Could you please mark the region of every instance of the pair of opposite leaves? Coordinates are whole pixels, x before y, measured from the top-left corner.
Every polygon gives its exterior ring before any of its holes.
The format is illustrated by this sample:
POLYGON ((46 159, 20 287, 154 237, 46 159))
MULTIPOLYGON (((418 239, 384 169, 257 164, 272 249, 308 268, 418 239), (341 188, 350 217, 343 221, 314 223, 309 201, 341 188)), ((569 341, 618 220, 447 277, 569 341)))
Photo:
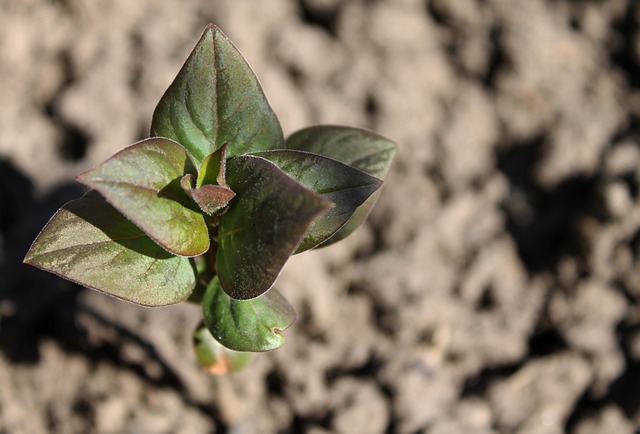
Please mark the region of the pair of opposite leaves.
POLYGON ((79 176, 79 180, 100 193, 92 192, 60 209, 39 235, 24 261, 86 286, 141 305, 160 306, 187 300, 196 285, 196 270, 192 258, 208 251, 212 237, 219 245, 215 258, 218 278, 213 280, 233 299, 250 300, 269 290, 289 255, 337 241, 354 231, 362 222, 377 199, 376 191, 387 173, 396 148, 392 142, 373 133, 348 127, 318 126, 298 131, 285 141, 278 120, 268 104, 257 79, 240 53, 218 28, 210 24, 154 111, 151 132, 153 137, 127 147, 97 167, 79 176), (218 220, 217 233, 209 233, 210 216, 218 220))

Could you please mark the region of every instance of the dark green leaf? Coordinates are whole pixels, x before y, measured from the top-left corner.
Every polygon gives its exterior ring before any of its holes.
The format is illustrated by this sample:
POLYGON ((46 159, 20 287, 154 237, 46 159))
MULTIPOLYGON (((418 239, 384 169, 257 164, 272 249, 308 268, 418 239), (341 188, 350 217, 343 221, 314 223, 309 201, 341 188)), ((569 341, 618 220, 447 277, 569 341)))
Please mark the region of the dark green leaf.
POLYGON ((220 245, 217 254, 217 269, 222 287, 234 299, 250 299, 259 296, 270 288, 290 255, 295 251, 313 220, 331 207, 331 203, 304 187, 288 176, 272 163, 262 158, 250 156, 239 156, 228 160, 227 182, 236 195, 225 214, 221 217, 218 238, 220 245))
POLYGON ((238 352, 227 348, 215 340, 204 324, 200 324, 194 332, 193 339, 194 349, 199 363, 203 369, 210 373, 221 375, 231 372, 236 372, 241 370, 249 363, 253 356, 252 352, 238 352))
MULTIPOLYGON (((337 160, 363 171, 374 177, 384 180, 389 172, 396 150, 396 145, 391 141, 370 131, 349 127, 320 125, 303 129, 295 133, 288 138, 285 145, 286 149, 295 149, 314 153, 337 160)), ((348 236, 362 224, 378 199, 381 189, 373 194, 359 207, 346 224, 329 239, 321 244, 321 247, 330 245, 348 236)))
POLYGON ((178 184, 184 174, 194 170, 187 151, 177 143, 163 138, 150 138, 137 143, 119 152, 98 166, 78 176, 79 181, 98 191, 115 207, 161 246, 174 254, 184 256, 194 256, 204 253, 209 247, 208 231, 203 216, 189 207, 191 201, 178 184))
POLYGON ((362 171, 335 160, 307 152, 292 150, 275 150, 251 154, 267 159, 275 164, 282 170, 301 184, 335 204, 335 207, 331 209, 313 222, 296 252, 297 253, 316 247, 337 232, 350 218, 359 206, 380 187, 382 181, 362 171))
POLYGON ((137 304, 148 306, 162 306, 187 300, 195 285, 195 271, 190 259, 173 255, 161 248, 95 192, 89 192, 85 197, 69 202, 56 213, 35 240, 26 257, 25 262, 80 284, 137 304))
POLYGON ((221 287, 217 277, 214 277, 207 288, 202 302, 205 324, 215 339, 227 348, 237 351, 245 351, 258 352, 276 349, 285 342, 281 332, 289 327, 296 319, 295 311, 282 295, 274 289, 252 300, 235 300, 228 296, 221 287))
POLYGON ((391 141, 375 133, 361 129, 341 126, 319 125, 300 130, 291 135, 286 141, 285 148, 305 151, 321 155, 341 162, 363 171, 374 177, 384 180, 389 170, 396 151, 396 145, 391 141))
POLYGON ((175 79, 161 99, 155 110, 152 121, 152 135, 174 139, 183 145, 200 162, 225 142, 229 144, 228 157, 252 151, 281 148, 283 143, 282 131, 279 123, 267 101, 260 85, 252 70, 232 42, 215 26, 209 25, 175 79))

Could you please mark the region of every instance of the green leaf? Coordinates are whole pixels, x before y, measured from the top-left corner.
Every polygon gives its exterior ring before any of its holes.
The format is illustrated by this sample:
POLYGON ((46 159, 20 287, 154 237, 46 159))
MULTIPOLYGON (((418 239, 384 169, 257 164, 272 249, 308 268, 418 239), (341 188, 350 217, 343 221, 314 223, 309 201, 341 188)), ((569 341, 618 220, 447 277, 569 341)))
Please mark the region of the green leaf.
POLYGON ((161 246, 174 254, 182 256, 194 256, 204 253, 209 247, 208 231, 203 217, 199 212, 190 208, 190 199, 180 187, 180 180, 186 172, 194 172, 192 163, 186 150, 176 142, 162 138, 150 138, 129 146, 94 168, 78 176, 79 181, 101 193, 111 204, 134 223, 161 246))
MULTIPOLYGON (((292 134, 285 143, 285 148, 305 151, 315 153, 342 162, 365 172, 384 181, 389 171, 397 148, 393 142, 379 135, 369 131, 351 127, 319 125, 303 129, 292 134)), ((375 204, 382 190, 378 190, 369 197, 356 211, 345 225, 326 241, 321 243, 319 247, 328 246, 346 237, 356 230, 364 221, 375 204)))
POLYGON ((24 262, 85 286, 127 301, 146 306, 162 306, 177 303, 187 299, 195 286, 195 271, 190 259, 173 255, 161 248, 95 192, 89 192, 82 198, 67 203, 55 214, 36 239, 27 254, 24 262))
POLYGON ((331 209, 313 222, 296 252, 297 253, 316 247, 337 232, 350 218, 359 206, 381 186, 382 181, 362 171, 335 160, 307 152, 292 150, 275 150, 251 154, 269 160, 302 185, 334 203, 335 207, 331 209))
POLYGON ((265 96, 256 76, 232 42, 215 25, 208 25, 203 34, 175 79, 161 99, 153 114, 151 133, 155 136, 171 138, 182 144, 200 162, 225 142, 229 144, 228 157, 252 151, 281 148, 284 142, 281 127, 265 96))
POLYGON ((250 361, 253 357, 252 352, 238 352, 227 348, 215 340, 205 325, 201 323, 194 332, 193 339, 193 343, 196 357, 201 367, 209 373, 221 375, 231 372, 236 372, 242 370, 250 361))
POLYGON ((351 127, 327 125, 319 125, 300 130, 294 133, 286 140, 285 148, 310 152, 336 160, 363 171, 379 179, 384 179, 388 172, 396 152, 396 145, 391 141, 375 133, 365 130, 351 127))
POLYGON ((249 299, 257 297, 268 290, 273 284, 289 256, 296 250, 313 220, 331 207, 331 203, 301 185, 287 175, 272 163, 260 157, 246 156, 239 156, 228 160, 227 182, 236 195, 225 214, 221 217, 218 236, 219 248, 217 254, 217 271, 222 286, 228 295, 236 299, 249 299))
POLYGON ((196 184, 196 188, 199 188, 204 185, 217 185, 227 187, 225 171, 226 169, 226 155, 227 145, 225 142, 221 147, 211 154, 208 155, 202 162, 200 167, 196 184))
POLYGON ((215 339, 224 346, 235 351, 244 351, 259 352, 272 350, 281 346, 285 342, 281 332, 287 328, 296 320, 296 314, 293 308, 279 292, 273 289, 257 298, 250 300, 235 300, 228 296, 221 287, 217 277, 214 277, 208 286, 202 302, 205 324, 215 339))
POLYGON ((217 185, 204 185, 198 188, 193 188, 193 179, 192 175, 188 174, 181 179, 180 184, 184 191, 193 199, 203 212, 211 216, 223 209, 236 194, 228 188, 217 185))

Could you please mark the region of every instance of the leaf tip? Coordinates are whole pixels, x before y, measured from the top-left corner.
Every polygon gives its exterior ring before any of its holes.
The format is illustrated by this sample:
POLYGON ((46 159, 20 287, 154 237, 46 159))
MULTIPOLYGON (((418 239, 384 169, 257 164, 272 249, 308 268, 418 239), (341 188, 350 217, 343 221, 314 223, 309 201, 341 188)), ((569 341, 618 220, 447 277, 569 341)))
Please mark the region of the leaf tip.
POLYGON ((87 181, 87 174, 91 171, 89 170, 86 171, 81 173, 76 176, 75 179, 76 181, 85 185, 86 185, 87 181))
POLYGON ((336 203, 332 201, 318 195, 318 198, 322 200, 321 201, 317 209, 315 216, 316 219, 323 215, 332 209, 336 207, 336 203))
POLYGON ((205 28, 205 32, 209 31, 213 32, 218 31, 220 30, 218 26, 216 24, 212 23, 208 23, 206 27, 205 28))
POLYGON ((35 266, 36 264, 35 265, 34 255, 32 251, 32 248, 30 248, 25 255, 22 261, 22 263, 28 265, 35 266))
POLYGON ((204 39, 206 36, 211 35, 215 40, 215 37, 219 35, 224 37, 225 39, 229 39, 228 38, 220 28, 220 27, 213 23, 208 23, 203 32, 203 35, 201 39, 204 39))

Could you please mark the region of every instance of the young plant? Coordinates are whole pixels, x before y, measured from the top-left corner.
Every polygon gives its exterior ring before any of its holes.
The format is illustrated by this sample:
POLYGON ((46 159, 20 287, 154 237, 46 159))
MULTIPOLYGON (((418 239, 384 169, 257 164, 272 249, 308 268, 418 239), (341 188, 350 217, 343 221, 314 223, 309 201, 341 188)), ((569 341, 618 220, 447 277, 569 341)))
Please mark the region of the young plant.
POLYGON ((363 222, 375 202, 396 150, 394 143, 369 131, 341 126, 315 126, 296 132, 285 141, 281 127, 250 67, 227 37, 215 25, 209 25, 153 113, 150 138, 137 142, 76 178, 91 189, 83 198, 68 202, 54 215, 35 240, 24 262, 106 294, 144 306, 164 306, 188 300, 202 305, 204 321, 194 334, 194 347, 200 364, 215 372, 238 369, 248 361, 244 353, 273 350, 283 344, 282 331, 294 322, 296 314, 284 297, 272 286, 290 255, 331 244, 349 235, 363 222))

